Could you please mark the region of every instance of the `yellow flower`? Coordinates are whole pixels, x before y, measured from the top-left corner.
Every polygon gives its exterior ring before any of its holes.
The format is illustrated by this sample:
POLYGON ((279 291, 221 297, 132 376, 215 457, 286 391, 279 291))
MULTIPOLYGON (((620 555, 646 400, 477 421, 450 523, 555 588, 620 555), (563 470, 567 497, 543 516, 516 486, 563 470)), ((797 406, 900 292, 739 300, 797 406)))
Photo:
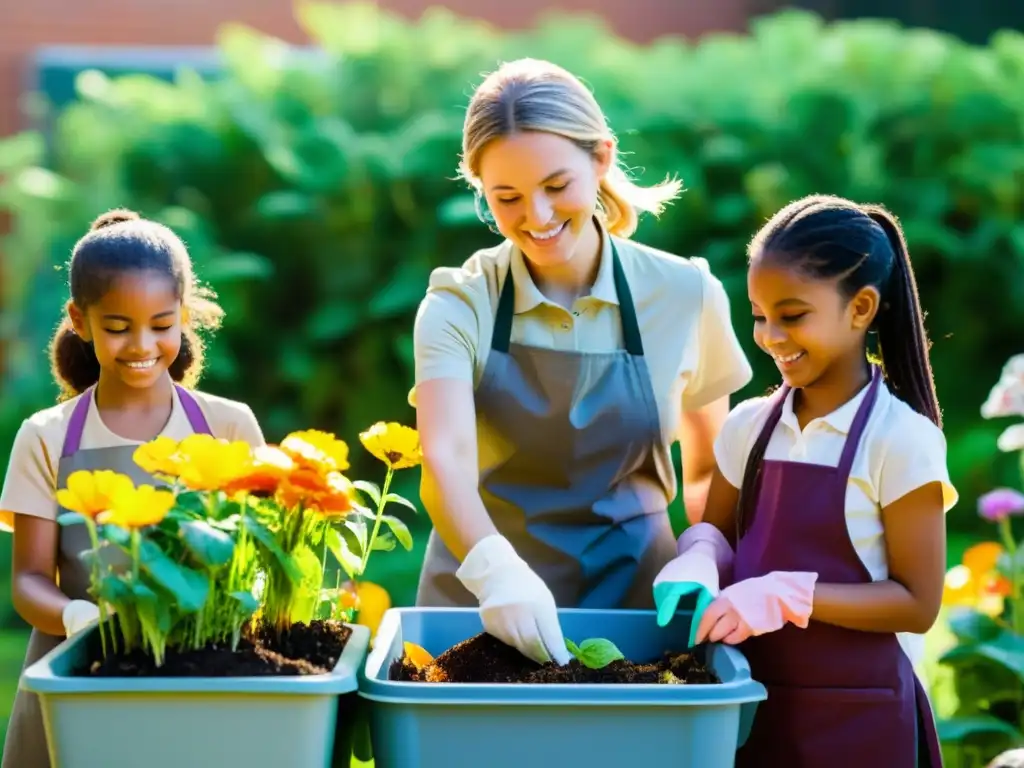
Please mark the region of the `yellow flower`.
POLYGON ((378 422, 360 434, 360 440, 367 451, 393 469, 400 469, 414 467, 422 462, 422 454, 418 432, 413 428, 393 422, 378 422))
POLYGON ((325 475, 335 471, 346 471, 349 467, 349 450, 347 444, 332 434, 318 430, 307 430, 290 433, 282 442, 280 448, 298 463, 325 475))
POLYGON ((975 579, 971 570, 962 564, 952 567, 946 574, 944 580, 942 604, 948 607, 973 607, 977 601, 975 579))
POLYGON ((240 441, 229 442, 206 434, 194 434, 186 438, 179 444, 180 478, 187 487, 199 491, 222 490, 249 472, 253 464, 253 451, 247 443, 240 441))
POLYGON ((1007 580, 999 575, 995 569, 999 558, 1005 550, 997 542, 981 542, 965 551, 961 564, 950 569, 945 576, 942 603, 945 607, 969 607, 989 616, 1000 616, 1003 612, 1006 598, 1010 591, 1007 580))
POLYGON ((145 471, 155 476, 163 476, 177 479, 180 471, 179 442, 163 435, 142 445, 133 453, 134 462, 145 471))
POLYGON ((67 480, 67 487, 57 491, 56 498, 59 504, 67 510, 78 513, 86 517, 93 518, 106 511, 112 506, 114 498, 123 492, 132 490, 134 486, 129 477, 109 470, 89 471, 80 470, 72 473, 67 480))
POLYGON ((110 510, 101 514, 98 519, 99 523, 115 525, 127 529, 140 528, 157 524, 163 520, 175 503, 175 497, 172 492, 162 489, 157 489, 150 485, 143 485, 136 488, 124 491, 118 494, 110 510))

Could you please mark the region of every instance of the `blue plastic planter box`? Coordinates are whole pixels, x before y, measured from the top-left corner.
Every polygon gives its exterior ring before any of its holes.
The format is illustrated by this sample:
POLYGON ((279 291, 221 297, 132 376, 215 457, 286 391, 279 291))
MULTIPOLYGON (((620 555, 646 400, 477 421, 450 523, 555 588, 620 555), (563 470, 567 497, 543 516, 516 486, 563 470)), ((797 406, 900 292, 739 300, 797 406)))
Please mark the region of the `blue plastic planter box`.
MULTIPOLYGON (((561 768, 576 766, 591 768, 728 768, 734 765, 735 753, 749 729, 757 703, 767 698, 764 686, 751 679, 746 659, 734 647, 710 646, 710 665, 723 683, 710 685, 472 684, 391 682, 387 678, 390 664, 402 654, 404 641, 416 643, 435 656, 483 630, 476 609, 391 609, 385 614, 365 667, 359 695, 368 700, 375 768, 561 768)), ((559 611, 564 635, 578 643, 593 636, 609 639, 633 662, 658 660, 665 651, 686 649, 690 616, 681 612, 669 627, 657 627, 654 611, 609 611, 565 609, 559 611)))
POLYGON ((358 676, 370 640, 367 627, 350 625, 353 631, 334 670, 330 675, 202 678, 97 678, 70 675, 71 670, 82 665, 98 639, 95 626, 60 645, 22 673, 21 687, 39 696, 53 768, 224 768, 231 765, 253 768, 348 768, 354 727, 358 676))

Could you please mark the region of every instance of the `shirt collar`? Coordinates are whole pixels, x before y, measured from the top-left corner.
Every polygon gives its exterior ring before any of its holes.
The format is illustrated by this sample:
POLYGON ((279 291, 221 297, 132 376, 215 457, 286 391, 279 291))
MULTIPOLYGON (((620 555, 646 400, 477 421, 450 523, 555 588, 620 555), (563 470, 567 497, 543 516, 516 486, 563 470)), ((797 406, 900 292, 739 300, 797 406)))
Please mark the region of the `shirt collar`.
MULTIPOLYGON (((832 412, 813 421, 823 422, 836 431, 842 434, 848 434, 852 427, 853 422, 870 386, 870 380, 853 398, 832 412)), ((797 433, 801 431, 793 409, 793 401, 795 389, 791 389, 787 394, 784 404, 781 421, 797 433)), ((883 383, 879 386, 879 400, 886 389, 883 383)))
MULTIPOLYGON (((534 282, 525 262, 525 258, 519 248, 512 243, 510 258, 510 273, 515 289, 514 314, 524 314, 543 304, 553 305, 541 292, 534 282)), ((612 245, 610 237, 600 220, 595 217, 601 239, 601 258, 596 279, 587 298, 618 306, 619 302, 615 286, 612 258, 612 245)))

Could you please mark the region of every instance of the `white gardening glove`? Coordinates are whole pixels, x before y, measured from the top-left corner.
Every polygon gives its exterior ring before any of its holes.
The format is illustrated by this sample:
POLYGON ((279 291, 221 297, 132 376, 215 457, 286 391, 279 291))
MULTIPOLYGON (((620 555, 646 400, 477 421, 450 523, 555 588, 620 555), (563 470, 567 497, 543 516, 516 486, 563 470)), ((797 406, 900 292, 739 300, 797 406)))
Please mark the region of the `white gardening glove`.
POLYGON ((567 664, 571 658, 562 633, 553 595, 543 581, 515 551, 509 542, 502 536, 496 534, 484 538, 473 547, 456 573, 463 585, 477 597, 485 631, 538 663, 553 661, 560 665, 567 664))
POLYGON ((93 622, 99 618, 99 610, 97 605, 91 602, 83 600, 72 600, 65 608, 61 614, 67 637, 71 637, 84 629, 93 622))

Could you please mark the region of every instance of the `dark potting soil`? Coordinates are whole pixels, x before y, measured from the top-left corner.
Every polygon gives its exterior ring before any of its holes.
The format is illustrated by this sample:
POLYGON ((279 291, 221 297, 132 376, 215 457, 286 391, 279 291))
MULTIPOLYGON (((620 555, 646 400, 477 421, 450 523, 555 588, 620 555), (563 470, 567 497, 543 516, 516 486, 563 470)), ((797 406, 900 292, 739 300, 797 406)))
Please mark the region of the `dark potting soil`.
POLYGON ((666 652, 659 661, 648 663, 634 663, 627 660, 614 661, 601 669, 590 669, 573 658, 565 667, 551 663, 539 665, 489 634, 481 633, 452 647, 437 657, 426 667, 419 669, 405 656, 392 663, 388 678, 397 681, 445 683, 518 683, 671 684, 716 684, 722 681, 693 653, 666 652))
POLYGON ((262 627, 243 637, 234 652, 229 645, 209 645, 199 650, 180 652, 168 648, 163 666, 156 667, 152 658, 138 650, 128 654, 109 654, 106 659, 101 659, 98 647, 88 669, 76 670, 75 675, 103 677, 237 677, 315 675, 328 674, 335 666, 353 630, 339 622, 315 620, 309 624, 295 624, 278 638, 272 630, 262 627))

